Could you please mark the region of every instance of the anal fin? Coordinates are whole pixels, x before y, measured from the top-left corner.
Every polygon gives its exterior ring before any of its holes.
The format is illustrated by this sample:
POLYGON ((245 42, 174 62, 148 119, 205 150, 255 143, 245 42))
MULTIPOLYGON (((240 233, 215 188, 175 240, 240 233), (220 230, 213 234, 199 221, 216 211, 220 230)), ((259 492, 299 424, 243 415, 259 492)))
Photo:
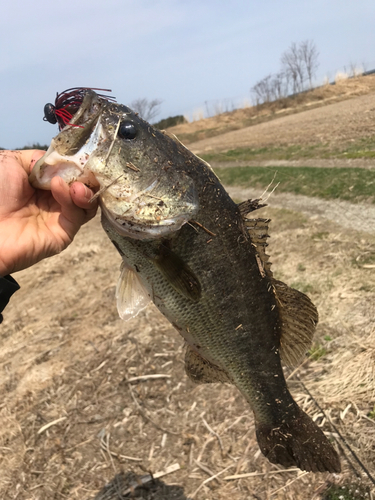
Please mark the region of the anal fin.
POLYGON ((225 372, 218 367, 206 360, 188 345, 186 349, 185 358, 185 370, 189 378, 196 383, 215 383, 219 382, 224 383, 231 383, 231 381, 225 372))

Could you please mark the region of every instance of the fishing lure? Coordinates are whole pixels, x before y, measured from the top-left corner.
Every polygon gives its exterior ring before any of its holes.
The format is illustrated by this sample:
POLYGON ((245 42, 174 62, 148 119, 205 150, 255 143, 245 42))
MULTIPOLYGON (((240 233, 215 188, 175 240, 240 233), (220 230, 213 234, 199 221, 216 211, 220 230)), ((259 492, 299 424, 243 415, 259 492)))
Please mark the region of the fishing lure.
MULTIPOLYGON (((111 89, 101 89, 85 87, 77 87, 68 89, 56 95, 55 104, 47 103, 44 107, 44 115, 43 120, 53 124, 58 123, 59 129, 60 131, 68 124, 75 127, 83 127, 79 125, 71 124, 70 121, 78 110, 82 103, 85 95, 88 90, 111 92, 111 89)), ((102 94, 96 94, 100 97, 109 101, 116 102, 115 98, 102 94)))

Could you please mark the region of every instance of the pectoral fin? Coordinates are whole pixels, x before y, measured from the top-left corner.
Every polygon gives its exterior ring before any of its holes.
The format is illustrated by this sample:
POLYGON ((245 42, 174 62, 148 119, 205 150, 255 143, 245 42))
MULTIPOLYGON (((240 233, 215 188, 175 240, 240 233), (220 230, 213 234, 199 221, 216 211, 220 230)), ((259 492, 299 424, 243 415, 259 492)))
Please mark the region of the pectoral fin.
POLYGON ((189 378, 196 383, 215 383, 219 382, 226 383, 232 383, 225 372, 202 357, 188 345, 187 347, 185 357, 185 370, 189 378))
POLYGON ((313 337, 318 321, 318 313, 316 308, 309 298, 305 294, 287 286, 282 282, 271 278, 277 301, 281 324, 280 356, 283 362, 289 366, 296 366, 301 362, 306 352, 311 346, 313 337))
POLYGON ((194 302, 198 301, 201 295, 201 286, 197 278, 189 267, 184 262, 180 257, 167 247, 162 244, 159 249, 159 254, 153 259, 156 266, 177 292, 194 302))
POLYGON ((141 283, 136 273, 123 262, 121 266, 121 271, 116 290, 117 307, 119 315, 122 319, 126 321, 134 317, 142 310, 146 307, 151 300, 147 292, 141 283))

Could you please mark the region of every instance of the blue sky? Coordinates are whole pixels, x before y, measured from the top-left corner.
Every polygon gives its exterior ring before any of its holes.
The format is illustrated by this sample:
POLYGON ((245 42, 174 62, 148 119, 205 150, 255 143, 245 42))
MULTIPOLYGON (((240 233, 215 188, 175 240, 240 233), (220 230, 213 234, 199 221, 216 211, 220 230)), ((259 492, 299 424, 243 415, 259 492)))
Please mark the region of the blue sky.
POLYGON ((263 77, 280 69, 280 56, 294 42, 313 39, 319 51, 318 81, 322 82, 327 75, 332 79, 337 71, 343 71, 345 66, 366 64, 368 69, 375 68, 375 0, 359 0, 352 2, 341 0, 243 0, 239 1, 203 0, 78 0, 39 0, 35 2, 15 0, 3 2, 0 38, 0 147, 13 148, 37 142, 47 144, 58 129, 42 120, 44 103, 54 101, 56 93, 71 87, 84 86, 111 88, 118 102, 129 105, 136 98, 163 99, 158 119, 178 114, 191 116, 196 109, 204 109, 206 101, 251 99, 250 88, 263 77))

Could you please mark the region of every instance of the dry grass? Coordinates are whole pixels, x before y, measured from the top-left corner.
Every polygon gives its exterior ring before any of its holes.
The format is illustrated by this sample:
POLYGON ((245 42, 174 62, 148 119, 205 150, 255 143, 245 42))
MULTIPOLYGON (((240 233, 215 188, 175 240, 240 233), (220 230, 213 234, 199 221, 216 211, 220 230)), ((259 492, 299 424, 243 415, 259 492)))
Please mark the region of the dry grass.
MULTIPOLYGON (((255 438, 252 412, 236 389, 227 385, 195 386, 184 374, 183 341, 167 321, 151 306, 126 324, 118 318, 114 297, 120 259, 96 219, 83 228, 69 250, 16 275, 21 287, 5 311, 5 320, 0 329, 0 393, 0 498, 11 500, 80 499, 115 500, 137 481, 144 480, 149 474, 173 470, 147 492, 136 487, 134 498, 163 499, 231 500, 320 499, 330 484, 359 483, 365 489, 372 486, 357 466, 359 480, 341 450, 343 471, 341 475, 308 474, 292 469, 286 471, 268 462, 260 453, 255 438)), ((276 277, 309 294, 318 307, 320 316, 313 354, 294 374, 288 372, 290 388, 297 401, 334 440, 336 433, 329 424, 331 420, 369 470, 375 470, 375 397, 374 361, 375 320, 375 236, 329 222, 317 205, 306 217, 299 212, 304 208, 297 205, 293 211, 268 208, 262 211, 262 216, 273 218, 269 251, 276 277), (316 398, 325 414, 317 407, 308 391, 316 398)), ((209 127, 208 135, 283 114, 296 111, 264 107, 255 111, 261 115, 253 117, 254 110, 244 110, 189 125, 186 129, 191 134, 209 127)), ((300 109, 375 91, 375 76, 344 81, 315 90, 315 98, 298 103, 300 109)), ((336 203, 355 228, 374 227, 363 222, 371 211, 358 215, 336 203)), ((322 140, 341 139, 327 120, 329 130, 322 140)), ((313 124, 321 129, 323 120, 313 124)), ((349 138, 355 131, 346 129, 349 138)), ((275 135, 268 139, 276 144, 275 135)), ((289 137, 296 137, 294 128, 289 137)))
MULTIPOLYGON (((255 438, 252 412, 234 387, 218 384, 195 387, 184 374, 182 339, 153 307, 149 307, 138 317, 125 324, 118 318, 114 298, 119 260, 96 220, 85 227, 67 251, 16 276, 22 286, 7 310, 1 332, 1 365, 0 497, 6 499, 92 499, 104 485, 120 472, 132 472, 138 477, 179 463, 180 469, 164 477, 165 483, 179 485, 179 497, 214 500, 254 498, 263 499, 295 499, 316 497, 332 482, 353 481, 353 472, 343 457, 343 475, 307 474, 292 469, 287 471, 269 463, 260 453, 255 438)), ((315 361, 310 359, 300 368, 299 375, 369 469, 374 469, 375 423, 369 416, 374 404, 374 302, 373 270, 359 265, 355 258, 373 248, 375 238, 320 221, 311 221, 293 212, 268 209, 267 216, 273 217, 270 252, 277 277, 308 290, 318 306, 321 318, 316 341, 324 346, 327 353, 315 361)), ((329 433, 332 429, 298 381, 293 376, 290 381, 291 390, 300 404, 329 433)), ((176 498, 176 490, 164 490, 165 498, 176 498)))

